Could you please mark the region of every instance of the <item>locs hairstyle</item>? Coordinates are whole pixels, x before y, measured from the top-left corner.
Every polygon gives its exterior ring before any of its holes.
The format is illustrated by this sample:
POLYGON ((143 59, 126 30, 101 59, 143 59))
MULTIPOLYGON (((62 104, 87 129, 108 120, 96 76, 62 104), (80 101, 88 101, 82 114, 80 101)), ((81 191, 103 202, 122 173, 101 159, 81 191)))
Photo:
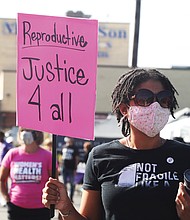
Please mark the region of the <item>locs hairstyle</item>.
MULTIPOLYGON (((112 112, 116 115, 118 124, 123 116, 120 111, 119 107, 121 103, 129 104, 131 98, 134 94, 136 87, 142 83, 152 79, 153 80, 160 81, 163 86, 165 90, 170 90, 173 96, 173 102, 170 108, 171 115, 174 117, 174 110, 178 107, 179 107, 176 99, 175 94, 179 95, 178 94, 177 90, 176 90, 167 77, 155 69, 145 69, 137 68, 131 70, 120 77, 111 95, 112 101, 112 112)), ((122 133, 125 137, 126 136, 130 134, 130 125, 126 117, 123 121, 122 126, 122 133)))

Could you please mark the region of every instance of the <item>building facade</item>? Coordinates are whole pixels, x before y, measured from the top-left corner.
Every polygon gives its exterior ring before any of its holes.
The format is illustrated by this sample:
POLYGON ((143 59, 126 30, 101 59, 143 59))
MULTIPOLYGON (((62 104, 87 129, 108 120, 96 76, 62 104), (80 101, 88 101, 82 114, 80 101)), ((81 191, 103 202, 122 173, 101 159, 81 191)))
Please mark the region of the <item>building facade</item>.
MULTIPOLYGON (((111 96, 112 90, 119 76, 129 70, 128 58, 129 54, 129 24, 105 23, 100 23, 98 33, 99 38, 98 45, 98 55, 97 78, 97 87, 96 110, 96 114, 109 114, 111 111, 111 96)), ((16 83, 17 49, 17 24, 15 19, 0 19, 0 128, 9 128, 16 125, 16 83)), ((158 69, 162 72, 168 77, 169 77, 175 87, 179 93, 179 97, 177 97, 179 103, 180 109, 187 107, 190 107, 190 100, 188 96, 189 92, 190 69, 158 69)))

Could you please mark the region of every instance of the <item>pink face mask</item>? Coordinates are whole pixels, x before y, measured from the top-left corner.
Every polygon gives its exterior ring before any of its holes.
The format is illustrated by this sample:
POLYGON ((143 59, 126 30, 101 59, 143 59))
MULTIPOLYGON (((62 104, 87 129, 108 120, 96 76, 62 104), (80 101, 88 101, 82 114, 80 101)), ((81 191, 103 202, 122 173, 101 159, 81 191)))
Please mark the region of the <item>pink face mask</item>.
POLYGON ((139 130, 145 134, 150 137, 153 137, 157 135, 164 127, 167 123, 169 118, 170 112, 168 108, 162 108, 158 102, 154 102, 149 106, 145 107, 139 106, 130 106, 128 114, 128 119, 129 123, 139 130))

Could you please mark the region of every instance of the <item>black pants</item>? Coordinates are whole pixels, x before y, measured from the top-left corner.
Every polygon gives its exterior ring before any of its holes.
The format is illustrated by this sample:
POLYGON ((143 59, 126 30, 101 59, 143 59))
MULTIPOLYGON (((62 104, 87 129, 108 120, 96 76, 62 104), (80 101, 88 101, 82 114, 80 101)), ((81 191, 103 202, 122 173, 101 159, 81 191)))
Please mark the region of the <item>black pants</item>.
POLYGON ((50 210, 46 208, 30 209, 22 208, 13 204, 14 203, 8 202, 7 205, 8 219, 11 220, 50 220, 50 210))

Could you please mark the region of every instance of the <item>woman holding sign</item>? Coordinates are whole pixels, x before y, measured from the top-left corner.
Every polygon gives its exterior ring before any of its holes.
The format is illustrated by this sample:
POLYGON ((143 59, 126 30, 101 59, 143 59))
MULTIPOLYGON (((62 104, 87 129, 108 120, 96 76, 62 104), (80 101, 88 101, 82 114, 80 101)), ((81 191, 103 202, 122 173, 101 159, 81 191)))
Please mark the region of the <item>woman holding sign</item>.
POLYGON ((190 197, 187 192, 183 183, 183 174, 186 169, 190 168, 190 146, 173 140, 166 140, 160 137, 160 132, 167 123, 170 113, 173 117, 174 111, 178 105, 175 95, 177 92, 167 77, 155 69, 133 69, 120 77, 112 93, 112 107, 122 131, 124 137, 120 140, 116 140, 94 147, 90 153, 86 166, 83 187, 83 193, 79 212, 75 209, 68 196, 64 185, 57 180, 50 178, 43 190, 42 200, 45 206, 49 208, 51 204, 55 204, 55 208, 59 210, 63 219, 74 220, 180 220, 190 220, 190 197))
POLYGON ((3 159, 1 168, 0 173, 1 191, 7 203, 8 217, 9 220, 50 220, 50 213, 49 209, 45 208, 41 201, 41 193, 45 183, 51 175, 51 164, 52 159, 51 152, 44 149, 40 146, 43 141, 43 132, 37 131, 22 128, 19 132, 19 138, 22 142, 21 146, 15 148, 8 151, 8 152, 3 159), (11 185, 9 190, 7 181, 9 176, 11 180, 11 185))

